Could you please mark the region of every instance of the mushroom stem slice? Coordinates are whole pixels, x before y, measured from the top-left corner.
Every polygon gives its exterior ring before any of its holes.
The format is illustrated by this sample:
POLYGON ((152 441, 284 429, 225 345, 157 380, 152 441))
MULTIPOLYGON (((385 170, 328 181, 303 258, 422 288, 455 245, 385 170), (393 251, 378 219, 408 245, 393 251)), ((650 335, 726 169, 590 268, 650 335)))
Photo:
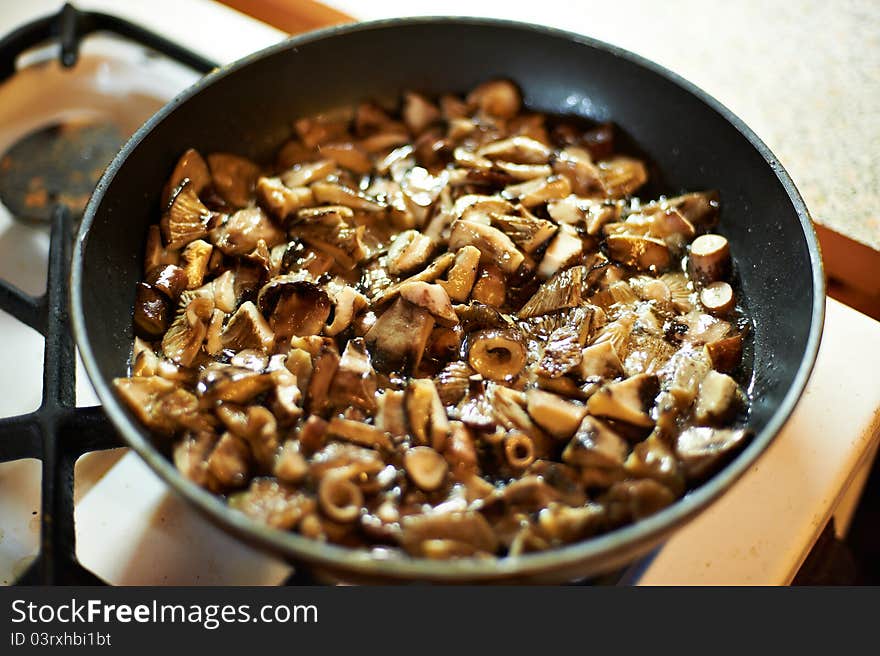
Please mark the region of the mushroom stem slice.
POLYGON ((610 339, 583 349, 579 372, 581 379, 585 380, 592 377, 613 378, 623 373, 623 366, 610 339))
POLYGON ((404 467, 409 477, 418 488, 427 492, 431 492, 440 488, 445 481, 448 473, 448 465, 443 456, 429 446, 419 446, 407 450, 404 456, 404 467))
POLYGON ((729 244, 725 237, 715 234, 705 234, 695 239, 691 245, 689 257, 689 263, 691 271, 699 283, 706 284, 724 279, 730 275, 731 263, 729 244))
POLYGON ((364 337, 372 355, 377 370, 384 372, 401 371, 413 371, 418 367, 426 348, 427 343, 434 325, 434 319, 427 310, 399 297, 377 320, 364 337))
POLYGON ((708 312, 716 316, 723 316, 730 313, 735 307, 735 298, 732 288, 728 283, 721 281, 716 281, 703 288, 700 293, 700 301, 708 312))
POLYGON ((314 203, 312 191, 306 186, 291 187, 284 185, 278 177, 260 177, 256 184, 256 195, 260 204, 279 221, 283 222, 297 211, 314 203))
POLYGON ((526 351, 521 335, 513 329, 485 329, 472 334, 468 338, 468 361, 471 367, 487 379, 500 381, 509 380, 518 375, 523 369, 526 363, 526 351))
POLYGON ((327 437, 344 440, 367 448, 378 449, 392 449, 392 444, 388 435, 377 427, 355 420, 344 419, 340 417, 334 417, 327 426, 327 437))
POLYGON ((567 178, 559 176, 551 176, 546 178, 535 179, 505 187, 502 193, 503 197, 509 200, 518 200, 525 208, 530 208, 545 202, 564 198, 571 193, 571 184, 567 178))
POLYGON ((408 230, 399 234, 390 245, 387 257, 387 271, 393 275, 407 274, 424 266, 427 262, 435 247, 434 241, 429 237, 415 230, 408 230))
POLYGON ((639 374, 622 381, 608 384, 591 396, 587 404, 587 410, 592 415, 620 421, 642 427, 653 427, 654 422, 649 413, 659 389, 658 376, 651 374, 639 374))

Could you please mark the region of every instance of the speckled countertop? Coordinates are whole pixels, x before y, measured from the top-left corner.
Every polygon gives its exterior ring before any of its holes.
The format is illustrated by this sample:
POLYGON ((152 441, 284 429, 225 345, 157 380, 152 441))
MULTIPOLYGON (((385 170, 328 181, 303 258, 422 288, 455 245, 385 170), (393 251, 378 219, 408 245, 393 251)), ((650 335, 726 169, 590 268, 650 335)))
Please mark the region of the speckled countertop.
POLYGON ((767 143, 793 177, 817 222, 880 250, 880 3, 875 0, 804 0, 776 1, 648 0, 511 2, 507 0, 446 0, 442 3, 420 0, 322 0, 326 3, 360 19, 413 15, 448 14, 490 16, 539 23, 580 32, 637 52, 675 71, 710 93, 743 119, 767 143))

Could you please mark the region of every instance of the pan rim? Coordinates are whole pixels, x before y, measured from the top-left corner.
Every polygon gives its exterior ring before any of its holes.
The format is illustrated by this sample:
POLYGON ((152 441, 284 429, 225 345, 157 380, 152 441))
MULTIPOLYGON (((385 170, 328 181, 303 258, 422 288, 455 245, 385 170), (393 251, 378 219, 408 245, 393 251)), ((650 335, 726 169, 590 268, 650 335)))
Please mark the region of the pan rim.
POLYGON ((593 563, 589 570, 602 571, 599 561, 619 551, 632 551, 656 542, 712 504, 755 463, 787 421, 801 396, 815 363, 822 336, 825 308, 825 282, 819 245, 808 210, 792 179, 764 142, 728 108, 685 78, 642 56, 585 35, 531 23, 501 19, 452 16, 431 16, 373 20, 331 27, 291 37, 213 71, 173 98, 135 132, 104 172, 86 208, 74 244, 70 284, 73 333, 87 373, 109 419, 125 441, 169 487, 216 523, 262 548, 281 555, 295 563, 304 562, 359 576, 397 580, 470 581, 525 577, 560 569, 570 570, 580 564, 593 563), (741 454, 706 482, 657 514, 605 534, 542 552, 488 561, 469 559, 442 561, 404 557, 381 558, 370 552, 315 541, 298 534, 270 529, 231 509, 218 497, 180 475, 172 462, 152 446, 147 433, 126 411, 99 369, 86 329, 82 290, 83 259, 90 229, 105 193, 127 158, 164 118, 204 88, 260 59, 318 41, 352 33, 441 24, 452 24, 525 31, 581 44, 613 55, 660 76, 701 101, 736 129, 756 150, 779 179, 799 219, 807 245, 811 269, 813 297, 810 328, 804 353, 789 389, 767 423, 741 454))

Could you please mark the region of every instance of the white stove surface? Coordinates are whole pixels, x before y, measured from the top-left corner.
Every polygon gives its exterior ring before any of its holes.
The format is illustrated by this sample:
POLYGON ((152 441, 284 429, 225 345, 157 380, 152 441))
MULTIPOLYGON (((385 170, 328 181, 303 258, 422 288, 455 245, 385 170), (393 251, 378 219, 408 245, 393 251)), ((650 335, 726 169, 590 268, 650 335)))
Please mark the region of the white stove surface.
MULTIPOLYGON (((788 584, 832 513, 845 515, 849 497, 857 497, 861 473, 877 448, 880 400, 880 324, 829 299, 825 333, 817 365, 806 392, 789 423, 756 465, 720 500, 665 545, 639 580, 644 584, 788 584)), ((288 565, 240 543, 203 519, 170 491, 135 454, 123 450, 86 456, 78 462, 76 479, 78 556, 84 565, 113 584, 278 584, 290 572, 288 565)), ((106 0, 77 3, 83 8, 95 8, 128 17, 222 63, 227 62, 284 38, 280 32, 207 0, 159 0, 119 3, 106 0)), ((11 582, 37 552, 39 523, 39 462, 32 460, 0 465, 0 582, 11 582)), ((43 339, 0 311, 0 360, 8 365, 0 375, 0 417, 32 411, 39 405, 43 339)), ((0 210, 0 276, 37 295, 45 285, 44 265, 48 239, 45 230, 18 225, 0 210)), ((60 3, 39 0, 0 8, 0 32, 58 8, 60 3)), ((172 96, 189 82, 181 77, 147 89, 154 103, 172 96)), ((93 405, 97 402, 83 372, 79 370, 78 405, 93 405)), ((0 142, 5 124, 0 103, 0 142)))

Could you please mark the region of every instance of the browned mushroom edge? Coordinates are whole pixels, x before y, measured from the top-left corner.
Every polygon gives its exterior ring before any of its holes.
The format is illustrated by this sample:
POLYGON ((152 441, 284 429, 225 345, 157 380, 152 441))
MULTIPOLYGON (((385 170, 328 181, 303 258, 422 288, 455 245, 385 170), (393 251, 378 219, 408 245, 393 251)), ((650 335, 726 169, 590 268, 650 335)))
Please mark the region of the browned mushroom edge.
POLYGON ((366 102, 353 109, 298 119, 272 165, 262 166, 236 154, 185 152, 171 172, 146 245, 144 278, 137 286, 133 321, 136 338, 129 377, 114 381, 120 397, 170 451, 181 473, 261 523, 315 539, 427 558, 497 557, 547 549, 605 532, 658 511, 712 474, 746 443, 748 402, 741 361, 748 323, 734 285, 729 243, 715 232, 721 200, 713 190, 645 201, 633 195, 646 183, 649 166, 614 150, 614 128, 527 111, 514 83, 492 79, 462 97, 405 93, 398 108, 366 102))

